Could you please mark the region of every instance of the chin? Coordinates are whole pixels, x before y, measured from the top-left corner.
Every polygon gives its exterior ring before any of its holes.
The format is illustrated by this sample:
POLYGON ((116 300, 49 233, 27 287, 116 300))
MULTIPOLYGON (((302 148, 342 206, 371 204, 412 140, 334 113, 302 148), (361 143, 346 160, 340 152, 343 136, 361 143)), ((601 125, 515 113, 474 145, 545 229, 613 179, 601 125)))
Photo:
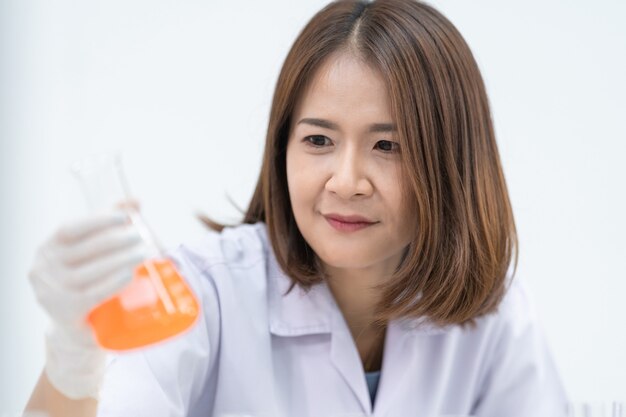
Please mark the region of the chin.
POLYGON ((326 254, 318 255, 323 263, 328 266, 333 268, 350 269, 359 269, 369 267, 372 263, 372 259, 365 259, 361 256, 357 257, 349 253, 342 253, 339 251, 334 251, 331 256, 327 256, 326 254))

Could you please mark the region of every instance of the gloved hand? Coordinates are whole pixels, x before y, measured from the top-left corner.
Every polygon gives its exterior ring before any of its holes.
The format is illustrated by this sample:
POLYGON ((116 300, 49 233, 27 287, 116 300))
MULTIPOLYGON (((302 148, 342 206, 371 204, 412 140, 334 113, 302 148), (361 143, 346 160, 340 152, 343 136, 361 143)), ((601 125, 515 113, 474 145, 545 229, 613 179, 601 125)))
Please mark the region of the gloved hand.
POLYGON ((136 228, 131 225, 127 214, 118 208, 66 224, 62 227, 38 249, 29 277, 38 300, 51 318, 51 325, 46 336, 46 361, 45 370, 50 383, 67 397, 74 399, 90 397, 97 398, 99 387, 103 377, 106 354, 97 346, 90 327, 84 319, 93 308, 117 293, 131 281, 134 269, 146 256, 147 249, 136 228))

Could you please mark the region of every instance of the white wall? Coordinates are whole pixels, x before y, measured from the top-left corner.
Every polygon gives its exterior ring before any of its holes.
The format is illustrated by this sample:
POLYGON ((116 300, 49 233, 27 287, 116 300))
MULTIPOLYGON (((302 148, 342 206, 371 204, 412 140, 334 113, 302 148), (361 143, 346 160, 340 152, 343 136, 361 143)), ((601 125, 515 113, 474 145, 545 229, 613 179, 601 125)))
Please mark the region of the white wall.
MULTIPOLYGON (((271 95, 281 62, 300 28, 325 1, 186 1, 92 1, 0 0, 0 110, 0 191, 0 305, 2 352, 0 356, 0 415, 15 415, 24 405, 43 364, 44 313, 38 308, 26 277, 37 245, 62 221, 82 213, 83 203, 66 166, 81 155, 113 149, 124 150, 131 186, 143 204, 145 214, 168 246, 197 237, 203 230, 193 217, 200 210, 227 221, 238 220, 238 212, 227 203, 226 192, 242 207, 246 207, 258 174, 271 95)), ((504 2, 495 0, 436 0, 431 2, 454 22, 469 42, 481 67, 489 91, 500 148, 521 239, 520 273, 529 281, 560 371, 572 399, 626 399, 626 290, 625 197, 626 105, 626 4, 618 0, 504 2)))

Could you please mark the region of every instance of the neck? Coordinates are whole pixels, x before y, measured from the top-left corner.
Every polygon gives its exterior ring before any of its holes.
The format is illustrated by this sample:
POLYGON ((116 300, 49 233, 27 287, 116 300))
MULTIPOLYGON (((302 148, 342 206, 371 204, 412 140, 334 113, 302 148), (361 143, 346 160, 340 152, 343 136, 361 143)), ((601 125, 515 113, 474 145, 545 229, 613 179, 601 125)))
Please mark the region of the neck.
POLYGON ((363 271, 358 275, 358 271, 333 271, 332 275, 329 275, 327 283, 352 333, 355 338, 361 333, 369 328, 373 321, 376 306, 380 299, 379 292, 374 287, 382 282, 381 281, 363 271))
POLYGON ((398 254, 393 257, 374 264, 355 268, 336 267, 325 264, 324 268, 327 276, 327 283, 353 335, 357 335, 371 327, 374 320, 375 310, 381 298, 381 291, 377 287, 387 281, 393 274, 401 260, 403 254, 398 254))
POLYGON ((365 371, 374 371, 379 370, 382 364, 382 357, 386 327, 374 323, 376 308, 380 300, 380 290, 375 287, 381 284, 394 272, 391 268, 373 268, 347 269, 327 268, 328 276, 327 282, 338 306, 342 313, 353 338, 362 361, 365 371))

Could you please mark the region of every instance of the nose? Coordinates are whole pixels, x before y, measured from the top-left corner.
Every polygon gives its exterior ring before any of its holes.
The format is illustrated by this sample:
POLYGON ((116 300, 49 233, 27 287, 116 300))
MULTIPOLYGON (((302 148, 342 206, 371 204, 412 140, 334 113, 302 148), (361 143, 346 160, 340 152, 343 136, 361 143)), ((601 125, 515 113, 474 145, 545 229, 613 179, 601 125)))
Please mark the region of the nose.
POLYGON ((362 158, 356 154, 355 150, 346 149, 344 152, 337 153, 333 161, 331 175, 326 184, 326 189, 341 198, 348 200, 356 196, 368 196, 372 194, 373 190, 373 186, 370 180, 368 179, 366 163, 362 158))

